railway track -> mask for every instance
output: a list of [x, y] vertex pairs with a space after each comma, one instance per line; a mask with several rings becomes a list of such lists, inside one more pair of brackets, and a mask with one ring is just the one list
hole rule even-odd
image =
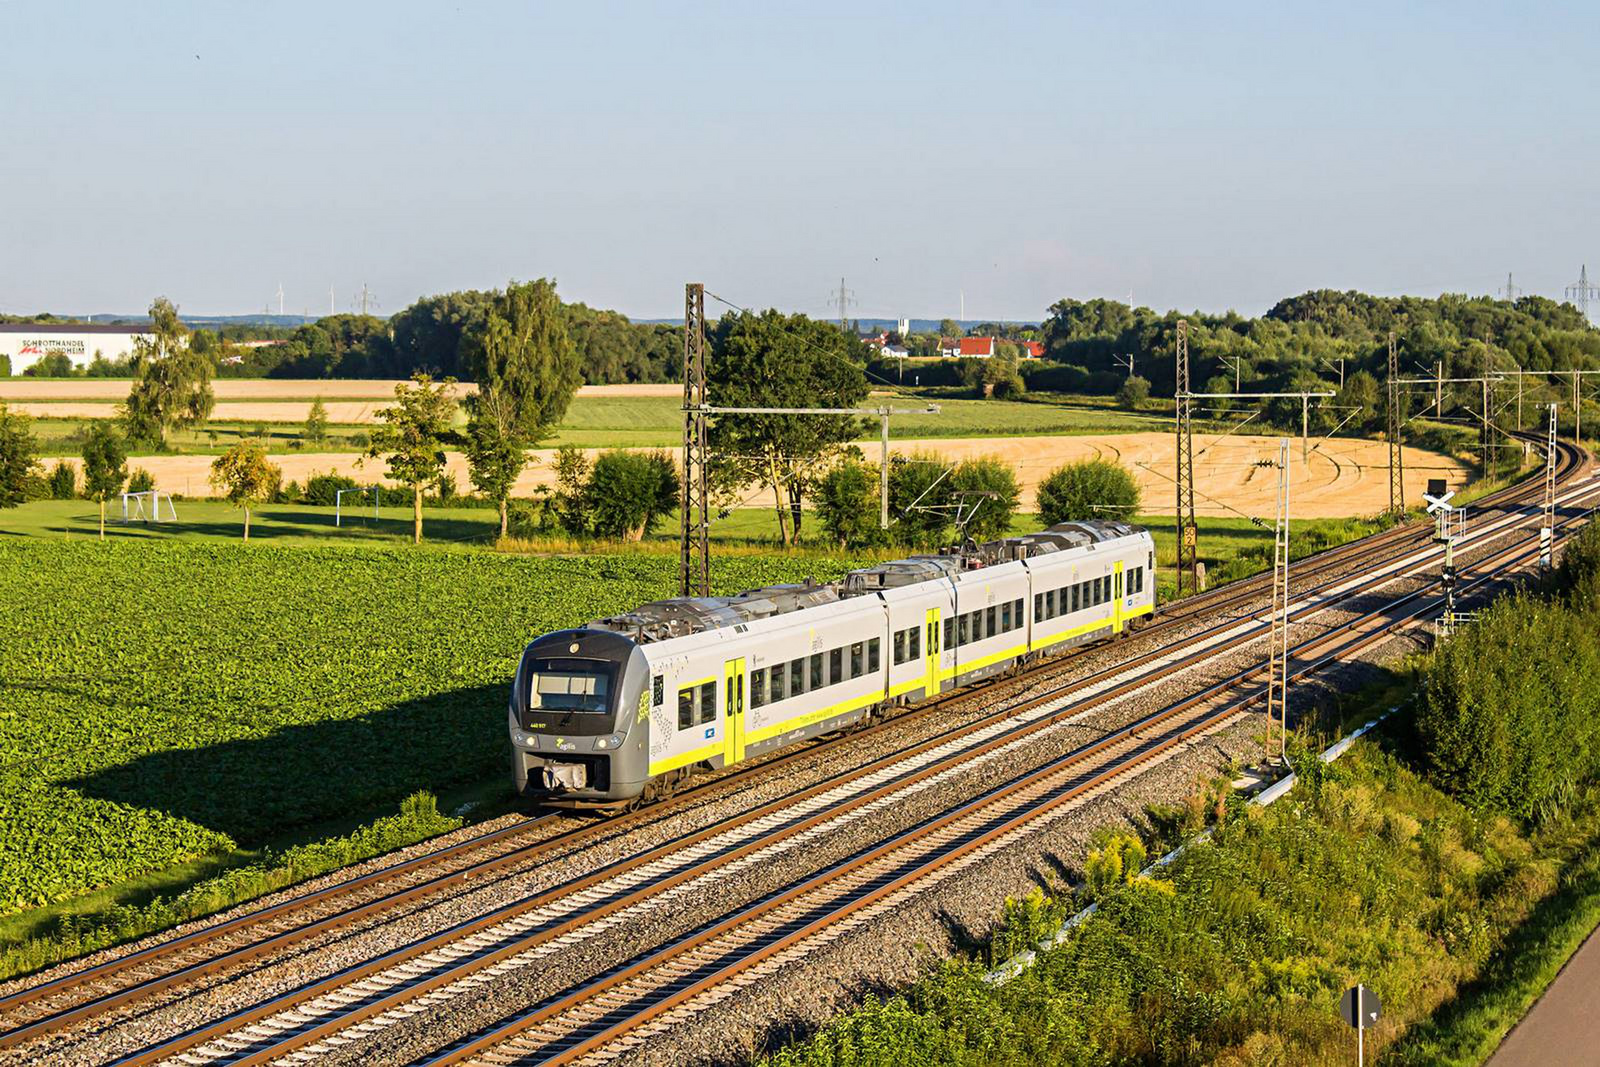
[[[1062, 815], [1073, 804], [1150, 763], [1193, 738], [1224, 725], [1264, 697], [1258, 669], [1184, 699], [1019, 778], [990, 793], [660, 949], [424, 1061], [431, 1066], [528, 1064], [606, 1063], [749, 984], [767, 978], [809, 952], [880, 915], [931, 882], [949, 878]], [[1437, 609], [1431, 590], [1409, 592], [1383, 608], [1336, 627], [1291, 649], [1291, 677], [1303, 677], [1362, 650]], [[1495, 554], [1461, 590], [1464, 596], [1505, 568], [1537, 558], [1537, 540], [1526, 539]]]
[[[604, 824], [573, 827], [532, 843], [518, 844], [551, 821], [549, 816], [463, 841], [443, 851], [382, 868], [93, 968], [89, 968], [0, 1000], [0, 1016], [10, 1028], [0, 1036], [0, 1047], [15, 1046], [210, 975], [225, 972], [308, 939], [417, 902], [463, 880], [493, 875], [550, 850], [623, 833], [661, 813], [648, 809]], [[869, 766], [920, 756], [943, 745], [964, 744], [998, 722], [1086, 691], [1108, 700], [1096, 687], [1111, 673], [1128, 671], [1172, 656], [1159, 648], [1120, 664], [928, 741], [902, 749]], [[1331, 568], [1355, 566], [1427, 537], [1428, 530], [1413, 524], [1296, 563], [1301, 596], [1316, 595], [1338, 584], [1339, 579], [1315, 581]], [[1161, 637], [1204, 617], [1216, 618], [1232, 607], [1260, 599], [1264, 579], [1233, 584], [1174, 606], [1140, 638]], [[678, 797], [680, 803], [691, 803], [694, 795], [736, 782], [746, 774], [768, 772], [776, 764], [816, 754], [815, 745], [719, 776]], [[1529, 493], [1529, 487], [1511, 487], [1478, 507], [1481, 514], [1508, 515]], [[1033, 685], [1077, 657], [1065, 657], [1039, 663], [999, 686]], [[339, 907], [340, 901], [428, 871], [442, 871], [359, 904]], [[1225, 619], [1189, 639], [1191, 644], [1209, 648], [1236, 619]], [[974, 695], [961, 691], [907, 713], [921, 718]], [[1562, 454], [1562, 477], [1570, 476], [1581, 462], [1581, 454], [1568, 446]], [[815, 789], [792, 794], [775, 803], [792, 807], [814, 798]], [[503, 848], [509, 850], [483, 859], [469, 859], [475, 853]], [[331, 913], [305, 918], [308, 910], [331, 906]], [[1226, 648], [1255, 638], [1234, 634]], [[993, 748], [1007, 739], [987, 737]], [[959, 758], [973, 757], [970, 745]]]
[[[1188, 655], [1167, 653], [1158, 667], [1117, 683], [1097, 675], [1035, 699], [1027, 710], [1040, 712], [1032, 719], [970, 731], [966, 743], [927, 744], [918, 754], [866, 767], [858, 778], [754, 811], [482, 919], [233, 1016], [216, 1025], [151, 1048], [124, 1062], [143, 1065], [181, 1056], [184, 1063], [266, 1063], [290, 1055], [302, 1060], [408, 1019], [419, 1010], [436, 1009], [488, 974], [497, 977], [550, 960], [556, 952], [620, 924], [626, 912], [658, 908], [697, 887], [704, 897], [709, 883], [740, 877], [794, 849], [811, 846], [911, 795], [943, 777], [982, 771], [983, 761], [1064, 722], [1088, 698], [1102, 705], [1158, 683], [1200, 661], [1260, 638], [1264, 626], [1252, 619]], [[1430, 548], [1393, 561], [1375, 576], [1347, 581], [1346, 588], [1299, 605], [1298, 621], [1430, 565], [1439, 552]], [[1338, 626], [1296, 650], [1302, 658], [1358, 625], [1374, 626], [1366, 644], [1389, 634], [1388, 613], [1421, 597], [1415, 590], [1379, 611]], [[1219, 697], [1211, 689], [1110, 735], [1085, 751], [1100, 752]], [[1521, 517], [1510, 515], [1484, 525], [1474, 541], [1514, 532]], [[1249, 686], [1260, 668], [1253, 666], [1227, 684]], [[1011, 707], [1007, 714], [1018, 720], [1025, 710]]]

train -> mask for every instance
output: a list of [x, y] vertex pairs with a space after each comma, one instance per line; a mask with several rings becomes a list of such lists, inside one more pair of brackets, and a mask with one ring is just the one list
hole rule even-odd
[[1154, 616], [1156, 582], [1154, 544], [1148, 529], [1109, 520], [1059, 523], [1042, 531], [883, 563], [850, 572], [836, 582], [775, 585], [724, 597], [681, 597], [652, 602], [635, 610], [540, 636], [526, 646], [513, 680], [508, 711], [515, 791], [526, 800], [558, 807], [629, 808], [668, 795], [695, 772], [716, 770], [823, 735], [832, 734], [1073, 647], [1120, 636]]

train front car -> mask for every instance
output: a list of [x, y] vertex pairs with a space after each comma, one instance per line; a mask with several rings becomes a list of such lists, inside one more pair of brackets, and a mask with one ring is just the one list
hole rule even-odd
[[648, 777], [649, 721], [641, 711], [650, 672], [644, 654], [629, 636], [603, 630], [574, 629], [550, 633], [532, 642], [525, 650], [513, 684], [509, 710], [515, 788], [522, 797], [547, 803], [592, 806], [623, 804], [638, 798]]

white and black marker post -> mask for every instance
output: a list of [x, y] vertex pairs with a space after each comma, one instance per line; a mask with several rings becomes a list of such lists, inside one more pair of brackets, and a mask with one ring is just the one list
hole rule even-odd
[[1376, 994], [1362, 983], [1347, 990], [1342, 996], [1340, 1003], [1340, 1013], [1346, 1023], [1356, 1029], [1358, 1036], [1358, 1067], [1364, 1067], [1364, 1032], [1367, 1027], [1373, 1025], [1380, 1018], [1381, 1005]]

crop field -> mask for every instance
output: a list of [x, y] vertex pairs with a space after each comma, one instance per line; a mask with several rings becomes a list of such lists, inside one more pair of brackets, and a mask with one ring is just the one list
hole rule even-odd
[[[469, 552], [189, 544], [132, 539], [94, 545], [23, 537], [0, 543], [0, 706], [0, 915], [59, 900], [202, 856], [281, 838], [295, 830], [391, 809], [411, 792], [499, 782], [508, 775], [505, 708], [510, 675], [523, 645], [536, 634], [672, 593], [677, 561], [671, 555], [536, 557]], [[726, 588], [842, 573], [846, 561], [745, 557], [718, 561], [717, 579]]]
[[[940, 413], [894, 416], [890, 430], [896, 438], [1102, 434], [1164, 429], [1165, 425], [1157, 416], [1132, 414], [1092, 403], [1045, 399], [1023, 402], [965, 399], [939, 399]], [[680, 397], [658, 392], [588, 392], [623, 387], [586, 387], [575, 398], [548, 446], [574, 445], [587, 448], [674, 446], [681, 443], [682, 421]], [[314, 447], [300, 433], [319, 385], [347, 385], [351, 383], [284, 382], [285, 391], [299, 394], [266, 400], [230, 398], [227, 380], [216, 382], [218, 401], [212, 418], [203, 428], [175, 432], [168, 446], [179, 454], [218, 454], [242, 436], [260, 436], [274, 453]], [[85, 420], [116, 417], [116, 404], [127, 393], [127, 383], [117, 382], [116, 400], [103, 396], [106, 380], [81, 380], [78, 384], [99, 390], [92, 399], [61, 399], [49, 391], [45, 399], [8, 396], [8, 383], [0, 379], [0, 396], [16, 411], [36, 418], [35, 432], [46, 455], [71, 454], [77, 450], [76, 433]], [[392, 387], [376, 395], [350, 397], [347, 390], [329, 394], [324, 406], [333, 429], [318, 449], [354, 453], [365, 447], [366, 430], [377, 421], [375, 413], [392, 399]], [[873, 395], [863, 406], [925, 407], [926, 398]], [[74, 381], [36, 383], [23, 379], [22, 384], [72, 386]], [[863, 438], [875, 438], [875, 425]]]

